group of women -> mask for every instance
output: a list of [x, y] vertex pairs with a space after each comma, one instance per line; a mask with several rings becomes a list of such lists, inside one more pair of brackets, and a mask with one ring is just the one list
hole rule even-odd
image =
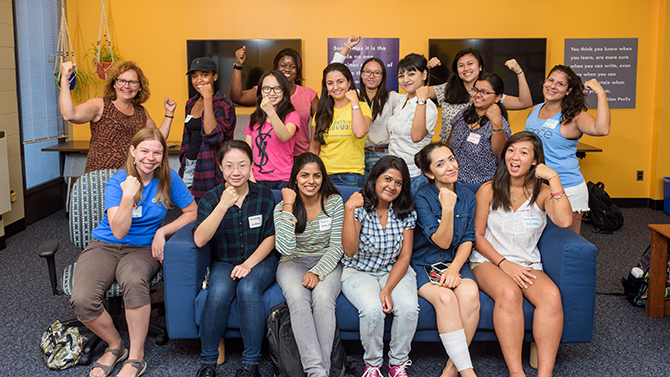
[[[581, 134], [607, 135], [611, 120], [605, 92], [594, 79], [584, 85], [571, 69], [560, 65], [553, 68], [543, 86], [545, 102], [531, 108], [525, 131], [512, 135], [505, 110], [531, 107], [530, 92], [521, 67], [512, 59], [505, 64], [519, 77], [520, 97], [505, 96], [501, 77], [484, 72], [483, 57], [474, 49], [463, 50], [455, 57], [447, 84], [426, 87], [427, 70], [441, 62], [410, 53], [396, 65], [399, 83], [407, 94], [386, 91], [386, 64], [373, 57], [361, 66], [361, 90], [357, 90], [350, 70], [339, 61], [324, 68], [321, 95], [303, 86], [300, 55], [288, 48], [275, 57], [275, 70], [264, 73], [255, 88], [242, 91], [241, 72], [247, 50], [237, 50], [230, 93], [236, 103], [257, 106], [245, 130], [245, 141], [231, 140], [236, 121], [231, 101], [219, 91], [217, 65], [207, 57], [194, 59], [188, 72], [197, 94], [187, 102], [179, 175], [168, 168], [166, 142], [176, 104], [167, 97], [160, 131], [141, 104], [149, 97], [148, 81], [136, 64], [124, 61], [111, 71], [104, 95], [74, 107], [67, 85], [62, 85], [60, 104], [64, 119], [77, 123], [91, 122], [92, 137], [87, 171], [105, 168], [123, 168], [108, 182], [105, 194], [105, 218], [93, 233], [94, 242], [79, 257], [71, 303], [79, 319], [110, 346], [90, 370], [90, 376], [107, 376], [125, 359], [119, 376], [139, 376], [147, 370], [142, 352], [150, 315], [148, 283], [162, 261], [165, 237], [195, 219], [194, 243], [211, 245], [210, 287], [201, 318], [201, 377], [215, 376], [219, 342], [224, 333], [232, 299], [237, 297], [244, 348], [239, 376], [257, 376], [266, 318], [261, 295], [276, 279], [286, 297], [304, 370], [310, 376], [328, 376], [335, 326], [335, 303], [340, 291], [359, 311], [366, 377], [380, 376], [383, 359], [384, 314], [394, 313], [387, 372], [393, 377], [407, 376], [410, 348], [418, 317], [418, 295], [435, 306], [440, 337], [449, 358], [442, 376], [475, 375], [468, 349], [479, 320], [479, 289], [495, 299], [494, 325], [510, 375], [522, 375], [523, 297], [535, 306], [533, 333], [538, 348], [539, 376], [551, 375], [562, 330], [562, 309], [558, 289], [543, 271], [537, 244], [548, 215], [557, 226], [579, 228], [581, 212], [589, 210], [585, 187], [574, 152]], [[102, 303], [105, 290], [115, 279], [122, 285], [130, 335], [130, 352], [125, 347]], [[584, 87], [598, 94], [597, 118], [586, 112]], [[441, 143], [430, 143], [438, 117], [433, 98], [442, 108]], [[165, 212], [174, 204], [184, 212], [174, 221], [161, 227]], [[335, 185], [362, 187], [344, 203]], [[352, 36], [335, 60], [341, 60], [361, 39]], [[271, 189], [282, 190], [282, 201], [275, 206]], [[476, 196], [461, 183], [482, 184]], [[63, 63], [64, 81], [73, 66]]]

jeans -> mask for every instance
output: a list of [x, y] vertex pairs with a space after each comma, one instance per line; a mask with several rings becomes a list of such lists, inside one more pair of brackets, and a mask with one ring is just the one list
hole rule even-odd
[[[381, 367], [383, 360], [383, 345], [385, 313], [383, 313], [380, 297], [381, 290], [386, 284], [389, 274], [385, 272], [372, 273], [359, 271], [350, 267], [344, 267], [342, 274], [342, 292], [354, 307], [358, 309], [360, 324], [359, 329], [361, 341], [365, 351], [363, 357], [366, 365]], [[389, 362], [393, 365], [400, 365], [408, 360], [412, 340], [417, 326], [419, 309], [416, 282], [416, 274], [410, 265], [406, 273], [391, 293], [393, 304], [392, 312], [394, 319], [392, 323], [389, 356]]]
[[418, 176], [410, 179], [411, 184], [410, 188], [412, 196], [413, 195], [414, 195], [418, 189], [424, 182], [428, 182], [428, 180], [422, 173]]
[[238, 312], [241, 317], [239, 323], [244, 345], [242, 360], [244, 364], [259, 364], [261, 357], [261, 347], [265, 334], [265, 327], [267, 315], [263, 302], [262, 295], [274, 282], [277, 260], [275, 256], [271, 254], [251, 269], [250, 273], [242, 279], [232, 280], [230, 276], [232, 271], [235, 266], [231, 263], [213, 259], [210, 266], [209, 292], [202, 312], [200, 329], [201, 345], [201, 363], [206, 364], [216, 364], [218, 356], [218, 346], [227, 326], [230, 309], [233, 299], [237, 297]]
[[334, 184], [342, 186], [362, 187], [364, 180], [364, 176], [359, 174], [351, 173], [343, 173], [339, 174], [333, 174], [328, 176], [333, 182]]
[[327, 377], [330, 372], [332, 351], [336, 324], [335, 310], [337, 298], [341, 290], [341, 280], [342, 268], [340, 264], [311, 290], [302, 286], [303, 276], [320, 261], [320, 257], [301, 257], [286, 260], [279, 263], [277, 269], [276, 278], [286, 299], [290, 313], [292, 328], [298, 348], [303, 369], [308, 376]]
[[257, 181], [258, 184], [266, 187], [273, 190], [280, 190], [287, 187], [287, 181]]
[[379, 151], [375, 151], [365, 150], [365, 168], [364, 179], [369, 175], [370, 171], [376, 162], [383, 157], [388, 156], [388, 149], [383, 152]]

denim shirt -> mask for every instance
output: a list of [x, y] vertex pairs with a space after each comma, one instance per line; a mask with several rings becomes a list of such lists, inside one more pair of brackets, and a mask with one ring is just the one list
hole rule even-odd
[[442, 209], [439, 199], [439, 190], [433, 182], [421, 186], [415, 196], [415, 202], [417, 214], [417, 229], [414, 233], [413, 251], [411, 261], [413, 268], [431, 265], [438, 262], [450, 262], [454, 259], [458, 246], [465, 242], [470, 241], [474, 243], [476, 239], [474, 221], [476, 203], [475, 194], [467, 188], [456, 182], [455, 191], [458, 198], [454, 207], [453, 236], [449, 249], [444, 249], [436, 245], [430, 237], [436, 232], [440, 224], [442, 213]]

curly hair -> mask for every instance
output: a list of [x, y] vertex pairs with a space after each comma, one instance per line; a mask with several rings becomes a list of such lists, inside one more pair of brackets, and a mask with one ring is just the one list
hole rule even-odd
[[548, 79], [554, 71], [559, 71], [565, 74], [568, 80], [568, 92], [562, 100], [561, 105], [562, 114], [561, 115], [560, 122], [564, 124], [569, 124], [580, 112], [588, 110], [586, 103], [586, 96], [584, 92], [584, 86], [580, 77], [569, 67], [562, 65], [557, 65], [552, 68], [547, 77]]
[[108, 73], [108, 78], [104, 88], [104, 97], [108, 98], [113, 101], [117, 98], [114, 86], [116, 83], [119, 76], [129, 70], [134, 70], [138, 76], [139, 84], [139, 91], [131, 101], [136, 106], [146, 102], [150, 96], [149, 84], [148, 80], [136, 63], [131, 61], [120, 61], [114, 63]]

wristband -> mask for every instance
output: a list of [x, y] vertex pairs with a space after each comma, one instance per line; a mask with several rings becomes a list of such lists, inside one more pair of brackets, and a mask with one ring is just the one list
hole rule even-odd
[[233, 64], [233, 69], [236, 70], [243, 70], [243, 66], [240, 66], [236, 65], [236, 63]]
[[523, 69], [521, 72], [517, 73], [517, 76], [523, 74], [524, 73]]
[[168, 118], [172, 118], [170, 119], [174, 118], [174, 116], [166, 115], [164, 115], [164, 117]]
[[500, 265], [504, 260], [505, 262], [506, 258], [501, 259], [497, 264], [497, 267], [500, 267]]
[[353, 106], [351, 107], [352, 111], [355, 110], [361, 109], [361, 106], [357, 105], [355, 106]]
[[504, 131], [504, 128], [500, 127], [502, 128], [492, 129], [493, 132], [497, 132]]

